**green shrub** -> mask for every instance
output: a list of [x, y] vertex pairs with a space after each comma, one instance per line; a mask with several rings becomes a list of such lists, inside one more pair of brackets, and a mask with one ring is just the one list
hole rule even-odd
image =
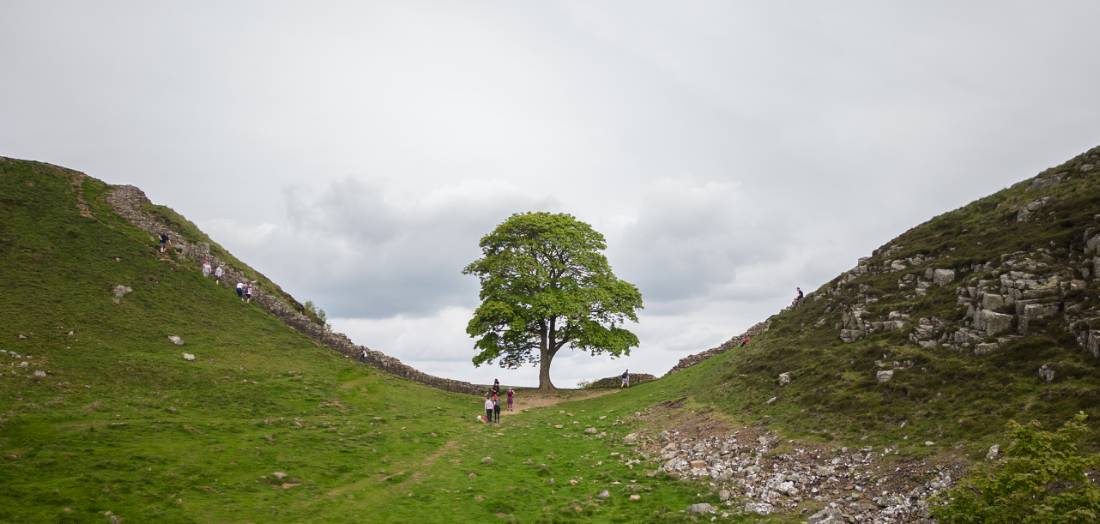
[[1100, 464], [1100, 454], [1083, 455], [1078, 449], [1078, 443], [1087, 430], [1084, 422], [1088, 416], [1081, 412], [1056, 431], [1043, 431], [1038, 421], [1025, 425], [1009, 422], [1011, 442], [1002, 460], [980, 467], [956, 486], [938, 497], [932, 509], [933, 516], [944, 522], [1041, 522], [1045, 523], [1068, 522], [1100, 522], [1100, 488], [1086, 474]]

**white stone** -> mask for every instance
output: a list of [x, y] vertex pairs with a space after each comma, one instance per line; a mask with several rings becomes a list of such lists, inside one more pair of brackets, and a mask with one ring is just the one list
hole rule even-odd
[[695, 513], [706, 514], [715, 513], [716, 509], [708, 503], [697, 503], [689, 506], [686, 510], [690, 513]]
[[791, 380], [790, 372], [784, 372], [778, 376], [778, 382], [780, 386], [785, 386], [790, 384]]
[[194, 354], [187, 353], [183, 353], [182, 356], [184, 360], [189, 361], [194, 361], [196, 358]]
[[876, 379], [879, 383], [883, 383], [888, 382], [893, 378], [894, 374], [894, 370], [884, 370], [876, 372]]
[[168, 340], [174, 344], [175, 345], [180, 346], [184, 344], [184, 342], [182, 338], [176, 335], [170, 335], [172, 336], [168, 336]]

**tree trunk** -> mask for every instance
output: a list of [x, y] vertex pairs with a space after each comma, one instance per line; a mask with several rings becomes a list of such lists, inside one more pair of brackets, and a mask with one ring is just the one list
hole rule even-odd
[[540, 349], [540, 356], [539, 391], [543, 393], [552, 393], [557, 391], [551, 381], [549, 372], [552, 359], [556, 351], [553, 347], [554, 340], [556, 333], [556, 318], [551, 318], [548, 324], [543, 324], [543, 330], [541, 334]]
[[552, 383], [550, 377], [550, 365], [554, 354], [546, 350], [542, 350], [540, 353], [539, 392], [544, 393], [553, 393], [557, 391], [556, 387]]

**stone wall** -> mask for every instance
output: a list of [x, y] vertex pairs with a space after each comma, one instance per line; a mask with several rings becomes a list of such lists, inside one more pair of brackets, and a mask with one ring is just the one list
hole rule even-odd
[[[390, 374], [441, 389], [458, 393], [479, 394], [487, 390], [489, 386], [481, 385], [429, 375], [407, 365], [395, 358], [354, 343], [344, 334], [335, 332], [304, 314], [302, 305], [280, 289], [265, 290], [261, 283], [253, 284], [253, 303], [281, 320], [289, 326], [326, 347]], [[236, 267], [212, 254], [209, 245], [186, 238], [179, 232], [171, 230], [168, 226], [146, 211], [146, 206], [152, 203], [137, 186], [113, 186], [105, 198], [115, 212], [135, 226], [156, 237], [162, 232], [168, 234], [173, 251], [179, 259], [198, 265], [205, 259], [209, 258], [213, 267], [222, 265], [225, 272], [221, 285], [231, 290], [238, 282], [251, 281], [242, 268]]]
[[732, 348], [740, 347], [742, 339], [747, 336], [753, 338], [767, 331], [770, 324], [770, 319], [754, 325], [743, 333], [734, 337], [717, 347], [683, 358], [672, 368], [668, 372], [669, 374], [695, 365], [707, 359], [724, 352]]

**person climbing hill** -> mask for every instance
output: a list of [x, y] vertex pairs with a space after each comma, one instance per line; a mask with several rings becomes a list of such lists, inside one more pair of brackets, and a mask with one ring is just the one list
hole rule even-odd
[[167, 233], [162, 231], [159, 235], [159, 253], [165, 253], [167, 248], [168, 240], [169, 242], [169, 237]]
[[792, 304], [793, 307], [797, 307], [802, 303], [804, 296], [803, 292], [800, 287], [796, 287], [797, 295], [794, 300]]
[[629, 387], [629, 371], [627, 368], [621, 376], [621, 384], [620, 388], [624, 388]]
[[209, 260], [204, 260], [201, 268], [204, 279], [205, 278], [210, 276], [212, 269], [211, 265]]
[[219, 264], [214, 271], [214, 276], [216, 284], [220, 284], [220, 282], [225, 273], [223, 265]]

